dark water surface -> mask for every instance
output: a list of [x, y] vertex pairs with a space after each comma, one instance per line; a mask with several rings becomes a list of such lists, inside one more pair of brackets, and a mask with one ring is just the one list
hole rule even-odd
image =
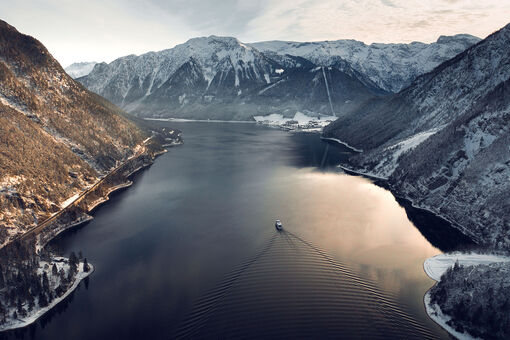
[[[97, 269], [69, 299], [28, 328], [7, 334], [12, 337], [46, 339], [168, 339], [175, 336], [225, 338], [253, 337], [420, 338], [447, 338], [447, 334], [427, 317], [422, 303], [423, 295], [434, 283], [423, 273], [422, 264], [426, 258], [439, 253], [440, 243], [433, 246], [409, 220], [404, 209], [395, 200], [391, 193], [362, 178], [338, 173], [333, 166], [349, 155], [346, 149], [322, 141], [314, 134], [292, 134], [251, 124], [193, 123], [155, 123], [182, 129], [185, 143], [158, 158], [153, 166], [137, 175], [133, 187], [115, 195], [94, 214], [95, 219], [81, 228], [65, 233], [51, 243], [63, 254], [81, 251]], [[277, 232], [273, 226], [276, 219], [283, 220], [285, 231]]]

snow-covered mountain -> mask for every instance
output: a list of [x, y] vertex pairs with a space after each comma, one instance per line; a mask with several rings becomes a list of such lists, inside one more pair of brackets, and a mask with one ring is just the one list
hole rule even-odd
[[118, 59], [109, 64], [103, 63], [96, 65], [90, 74], [78, 79], [89, 89], [103, 96], [136, 115], [156, 117], [172, 117], [249, 120], [255, 115], [277, 113], [292, 117], [299, 109], [316, 113], [331, 114], [332, 107], [338, 114], [354, 109], [367, 99], [386, 92], [345, 64], [341, 71], [336, 65], [320, 67], [303, 58], [290, 56], [267, 55], [248, 45], [244, 44], [235, 38], [211, 36], [192, 39], [171, 49], [149, 53], [139, 56], [132, 55]]
[[441, 36], [436, 42], [429, 44], [418, 42], [407, 44], [387, 44], [375, 43], [368, 45], [356, 40], [345, 40], [314, 42], [304, 42], [272, 41], [253, 43], [249, 45], [265, 53], [270, 52], [282, 55], [286, 54], [303, 57], [320, 66], [331, 66], [336, 63], [336, 59], [339, 57], [348, 62], [353, 69], [367, 77], [381, 88], [390, 92], [397, 92], [408, 85], [418, 76], [430, 71], [441, 63], [453, 57], [479, 41], [479, 38], [465, 34], [461, 34], [453, 36]]
[[152, 52], [139, 56], [132, 55], [118, 59], [109, 64], [103, 63], [97, 65], [89, 75], [80, 81], [93, 91], [97, 93], [105, 93], [116, 102], [123, 103], [132, 102], [151, 94], [167, 81], [176, 72], [186, 63], [192, 63], [196, 70], [200, 69], [200, 75], [210, 85], [214, 81], [220, 86], [229, 76], [233, 77], [233, 83], [241, 90], [256, 83], [269, 83], [271, 76], [275, 74], [276, 67], [258, 51], [241, 43], [235, 38], [212, 36], [208, 38], [196, 38], [170, 49], [157, 52]]
[[480, 242], [510, 248], [510, 240], [510, 148], [510, 24], [494, 34], [414, 81], [411, 86], [394, 95], [369, 101], [359, 110], [341, 117], [325, 129], [325, 134], [339, 139], [365, 152], [351, 160], [365, 172], [389, 178], [391, 184], [397, 192], [413, 201], [416, 205], [427, 208], [449, 219]]
[[88, 75], [92, 70], [97, 63], [98, 62], [77, 62], [79, 63], [74, 63], [65, 68], [66, 73], [68, 74], [74, 79]]

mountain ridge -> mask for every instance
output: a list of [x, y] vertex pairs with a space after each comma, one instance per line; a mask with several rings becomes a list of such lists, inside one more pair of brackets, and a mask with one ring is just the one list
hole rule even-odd
[[[333, 74], [330, 84], [336, 86], [334, 77], [346, 81], [338, 86], [345, 94], [330, 91], [335, 114], [342, 114], [358, 108], [365, 100], [389, 94], [373, 76], [365, 74], [340, 55], [326, 55], [327, 63], [311, 60], [304, 57], [270, 51], [261, 51], [252, 44], [246, 44], [233, 37], [220, 37], [214, 36], [193, 38], [172, 48], [156, 52], [149, 52], [139, 56], [131, 55], [119, 58], [109, 64], [103, 63], [97, 64], [89, 75], [77, 79], [89, 89], [105, 97], [128, 111], [147, 117], [163, 117], [209, 119], [226, 119], [251, 120], [253, 116], [277, 113], [290, 117], [300, 110], [310, 115], [325, 114], [332, 115], [326, 86], [327, 78], [323, 73], [321, 78], [322, 68]], [[207, 84], [197, 80], [195, 88], [177, 89], [172, 93], [166, 88], [170, 79], [178, 72], [184, 71], [179, 68], [193, 60]], [[450, 49], [443, 48], [442, 53], [450, 57], [470, 44], [476, 37], [459, 36], [470, 41]], [[295, 86], [300, 95], [290, 99], [294, 94], [290, 84], [297, 79], [301, 79]], [[308, 78], [309, 84], [303, 84], [307, 72], [316, 72], [314, 76]], [[270, 85], [272, 93], [278, 93], [280, 99], [275, 95], [267, 99], [267, 89]], [[445, 40], [441, 46], [448, 46], [448, 37], [442, 37], [441, 41]], [[348, 83], [353, 84], [352, 90], [343, 85]], [[352, 79], [346, 80], [340, 73], [345, 74]], [[364, 96], [355, 95], [355, 88]], [[224, 105], [227, 109], [222, 112], [220, 105]], [[311, 91], [305, 91], [304, 86], [309, 86]], [[460, 37], [454, 37], [449, 40], [457, 41]], [[427, 44], [416, 43], [427, 48]], [[439, 62], [433, 62], [434, 66]]]
[[510, 219], [507, 198], [510, 191], [510, 186], [501, 180], [501, 176], [510, 176], [510, 150], [506, 147], [509, 136], [510, 102], [508, 98], [508, 87], [510, 83], [510, 60], [508, 47], [510, 43], [510, 23], [500, 30], [429, 72], [419, 77], [407, 88], [389, 97], [373, 100], [356, 112], [340, 118], [325, 129], [325, 134], [342, 140], [356, 147], [365, 147], [365, 153], [350, 159], [361, 171], [388, 178], [395, 191], [420, 206], [446, 217], [481, 243], [502, 248], [510, 247]]
[[148, 135], [125, 117], [122, 111], [94, 93], [90, 92], [66, 74], [64, 70], [43, 45], [33, 37], [20, 33], [12, 26], [0, 20], [0, 109], [1, 115], [0, 138], [2, 142], [0, 152], [0, 245], [27, 230], [60, 209], [61, 205], [75, 194], [84, 190], [113, 168], [130, 157], [137, 151], [143, 151], [143, 141]]
[[362, 42], [350, 39], [327, 41], [304, 42], [282, 41], [272, 41], [260, 42], [249, 44], [264, 52], [270, 51], [281, 54], [288, 54], [303, 57], [321, 66], [329, 66], [336, 55], [345, 60], [357, 71], [366, 75], [375, 83], [384, 90], [391, 92], [398, 92], [409, 85], [415, 77], [429, 71], [439, 64], [453, 57], [481, 39], [467, 34], [458, 34], [453, 36], [441, 36], [433, 43], [412, 42], [407, 44], [403, 43], [378, 43], [366, 44]]
[[[326, 71], [302, 58], [290, 56], [273, 58], [231, 37], [210, 36], [192, 39], [171, 49], [134, 56], [120, 58], [109, 64], [97, 64], [89, 75], [77, 79], [91, 90], [106, 97], [127, 110], [145, 117], [170, 117], [208, 119], [223, 119], [252, 120], [255, 115], [277, 113], [292, 116], [298, 111], [309, 111], [313, 114], [331, 114], [329, 98], [339, 112], [350, 110], [368, 98], [384, 94], [375, 84], [358, 80], [356, 71], [346, 68], [347, 73], [330, 66]], [[326, 77], [331, 78], [332, 94], [327, 98]], [[339, 92], [333, 91], [337, 83], [343, 90]], [[295, 88], [285, 86], [294, 83]], [[343, 85], [350, 84], [351, 89]]]

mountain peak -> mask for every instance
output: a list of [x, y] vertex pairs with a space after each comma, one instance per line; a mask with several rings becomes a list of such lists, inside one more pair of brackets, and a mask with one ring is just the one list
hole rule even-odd
[[253, 48], [244, 44], [235, 37], [211, 35], [207, 37], [198, 37], [190, 39], [182, 45], [189, 46], [194, 46], [201, 47], [207, 45], [216, 45], [223, 48], [227, 47], [228, 48], [235, 48], [241, 47], [248, 50], [253, 50]]
[[98, 63], [94, 61], [95, 62], [80, 62], [74, 63], [70, 65], [65, 68], [66, 73], [67, 73], [74, 79], [85, 76], [91, 72], [96, 64], [98, 64]]
[[479, 42], [481, 39], [475, 36], [468, 34], [458, 34], [450, 36], [442, 35], [437, 39], [436, 43], [441, 44], [448, 44], [453, 42], [462, 41], [467, 41], [473, 44]]
[[415, 42], [408, 44], [393, 44], [373, 43], [369, 45], [359, 41], [353, 40], [320, 41], [304, 43], [279, 41], [272, 41], [249, 44], [263, 53], [271, 52], [283, 55], [290, 55], [302, 57], [320, 66], [331, 66], [335, 61], [335, 57], [340, 57], [350, 63], [353, 69], [364, 74], [379, 87], [389, 92], [397, 92], [407, 86], [419, 75], [432, 70], [441, 63], [455, 56], [479, 41], [478, 38], [467, 35], [459, 35], [455, 37], [440, 37], [439, 42], [430, 44]]
[[0, 19], [0, 29], [9, 29], [18, 31], [14, 28], [14, 27], [10, 25], [6, 22]]

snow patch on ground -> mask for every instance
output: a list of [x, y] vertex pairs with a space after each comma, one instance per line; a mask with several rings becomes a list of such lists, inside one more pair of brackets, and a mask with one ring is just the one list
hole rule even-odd
[[435, 128], [415, 134], [408, 138], [398, 143], [393, 146], [386, 148], [389, 149], [398, 149], [398, 151], [394, 153], [394, 158], [397, 159], [403, 153], [414, 148], [420, 144], [443, 127], [438, 127], [440, 128]]
[[431, 304], [430, 298], [430, 294], [431, 293], [427, 292], [424, 297], [424, 302], [426, 311], [430, 318], [438, 324], [449, 333], [456, 338], [462, 340], [466, 340], [477, 339], [466, 333], [461, 333], [457, 331], [446, 323], [452, 319], [447, 315], [443, 314], [440, 308], [437, 304]]
[[[94, 267], [89, 263], [89, 269], [88, 273], [83, 271], [83, 262], [78, 263], [78, 271], [76, 274], [75, 279], [73, 284], [63, 295], [52, 300], [48, 306], [41, 308], [35, 308], [28, 316], [24, 317], [19, 317], [15, 320], [9, 320], [4, 324], [0, 325], [0, 331], [15, 329], [25, 327], [35, 322], [39, 318], [54, 307], [68, 296], [77, 288], [81, 281], [90, 275], [94, 271]], [[54, 262], [57, 266], [58, 269], [63, 268], [63, 262]], [[50, 269], [53, 263], [47, 263], [41, 260], [41, 266], [44, 266], [44, 264], [47, 264]], [[68, 259], [60, 258], [55, 258], [56, 261], [63, 261]], [[43, 272], [40, 268], [41, 274]]]
[[259, 95], [263, 94], [263, 93], [279, 84], [281, 82], [285, 80], [283, 79], [280, 80], [263, 89], [258, 92]]
[[383, 151], [383, 156], [378, 164], [373, 168], [373, 172], [383, 177], [390, 177], [391, 175], [397, 167], [399, 158], [402, 154], [417, 147], [418, 145], [422, 143], [428, 138], [444, 127], [443, 125], [439, 127], [435, 128], [412, 135], [409, 137], [385, 148]]
[[510, 257], [486, 254], [466, 253], [451, 253], [449, 254], [441, 254], [427, 259], [424, 263], [424, 269], [427, 275], [434, 280], [439, 282], [442, 276], [449, 268], [453, 267], [456, 261], [462, 266], [474, 266], [482, 264], [488, 264], [498, 262], [510, 262]]
[[181, 105], [182, 105], [186, 97], [186, 94], [185, 93], [183, 94], [178, 97], [179, 103]]
[[61, 208], [63, 209], [65, 208], [74, 202], [80, 195], [80, 193], [78, 193], [70, 197], [60, 204]]
[[349, 148], [354, 151], [360, 153], [364, 151], [360, 149], [358, 149], [352, 146], [347, 143], [335, 138], [323, 137], [320, 138], [323, 140], [333, 141], [343, 145]]
[[336, 118], [333, 116], [321, 116], [320, 120], [316, 117], [309, 116], [299, 111], [295, 113], [294, 118], [287, 118], [280, 114], [273, 114], [262, 116], [254, 116], [255, 122], [264, 122], [266, 121], [275, 124], [283, 124], [290, 121], [295, 121], [299, 124], [306, 124], [312, 121], [322, 121], [333, 120]]
[[277, 114], [275, 113], [263, 116], [253, 116], [254, 120], [259, 124], [265, 125], [271, 127], [275, 127], [290, 131], [322, 132], [323, 128], [331, 123], [331, 122], [337, 118], [333, 116], [309, 116], [304, 113], [298, 111], [292, 118], [285, 117], [281, 114]]
[[0, 179], [0, 193], [3, 192], [15, 193], [16, 191], [15, 186], [25, 181], [25, 177], [23, 176], [17, 176], [19, 175], [11, 176], [7, 175], [1, 178]]
[[[441, 280], [441, 276], [458, 261], [459, 265], [464, 266], [472, 266], [485, 265], [497, 262], [510, 262], [510, 257], [487, 254], [466, 253], [454, 252], [456, 253], [440, 254], [425, 260], [424, 265], [424, 271], [430, 278], [438, 282]], [[433, 320], [452, 335], [459, 339], [477, 339], [466, 333], [460, 333], [447, 324], [451, 319], [451, 317], [443, 313], [439, 305], [431, 303], [430, 296], [430, 290], [424, 295], [424, 302], [427, 314]]]

